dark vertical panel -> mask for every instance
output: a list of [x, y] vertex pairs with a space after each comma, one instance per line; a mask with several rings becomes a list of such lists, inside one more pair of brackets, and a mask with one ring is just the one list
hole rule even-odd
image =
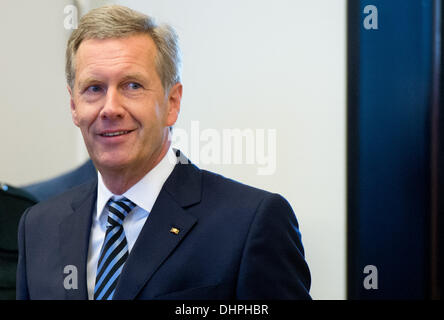
[[[349, 107], [348, 180], [348, 260], [349, 264], [348, 281], [349, 298], [362, 299], [427, 298], [429, 293], [430, 187], [430, 151], [433, 38], [433, 0], [363, 0], [349, 1], [349, 45], [357, 40], [350, 37], [358, 28], [359, 45], [349, 49], [349, 57], [358, 54], [358, 65], [349, 65]], [[378, 30], [366, 30], [362, 23], [365, 16], [363, 10], [366, 5], [375, 5], [378, 10]], [[363, 286], [365, 265], [375, 265], [378, 269], [378, 290], [366, 290]], [[350, 14], [359, 11], [359, 24]], [[357, 90], [357, 97], [352, 96], [351, 90]]]
[[361, 20], [360, 7], [359, 1], [348, 1], [347, 6], [347, 106], [347, 176], [347, 208], [349, 213], [347, 219], [347, 297], [356, 299], [359, 295], [361, 274], [358, 268], [358, 262], [355, 254], [359, 249], [359, 234], [357, 226], [357, 213], [359, 209], [357, 187], [359, 182], [358, 177], [358, 167], [359, 151], [358, 147], [359, 137], [358, 114], [359, 110], [358, 106], [359, 102], [359, 33]]

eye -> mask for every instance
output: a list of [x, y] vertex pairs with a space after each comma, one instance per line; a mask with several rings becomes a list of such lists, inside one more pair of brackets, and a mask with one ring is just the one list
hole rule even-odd
[[142, 87], [139, 83], [133, 82], [131, 82], [127, 84], [127, 86], [129, 89], [134, 90], [141, 89]]
[[85, 92], [90, 93], [100, 93], [102, 91], [102, 87], [98, 85], [92, 85], [88, 87], [87, 87], [85, 91]]

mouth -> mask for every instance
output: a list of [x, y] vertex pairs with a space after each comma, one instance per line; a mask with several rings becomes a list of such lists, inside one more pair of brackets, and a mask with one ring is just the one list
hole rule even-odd
[[100, 136], [105, 137], [113, 137], [125, 135], [130, 133], [134, 131], [135, 130], [120, 130], [122, 131], [105, 132], [99, 134]]

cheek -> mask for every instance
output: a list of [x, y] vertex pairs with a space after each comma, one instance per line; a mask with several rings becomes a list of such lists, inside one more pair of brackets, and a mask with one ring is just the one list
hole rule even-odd
[[152, 103], [153, 104], [144, 105], [142, 106], [140, 105], [135, 108], [130, 108], [132, 109], [128, 111], [133, 119], [146, 129], [151, 130], [149, 131], [157, 130], [161, 127], [163, 127], [166, 121], [167, 115], [165, 111], [165, 107], [161, 105]]
[[79, 128], [83, 131], [88, 130], [98, 117], [99, 113], [94, 107], [87, 107], [89, 108], [84, 108], [79, 110], [77, 113], [77, 119]]

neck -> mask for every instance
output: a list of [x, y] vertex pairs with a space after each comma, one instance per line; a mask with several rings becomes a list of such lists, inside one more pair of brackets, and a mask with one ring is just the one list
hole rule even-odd
[[162, 146], [159, 150], [152, 155], [151, 159], [147, 160], [143, 166], [139, 166], [138, 170], [132, 167], [128, 168], [103, 168], [99, 169], [102, 176], [103, 181], [105, 185], [112, 193], [116, 195], [120, 195], [124, 193], [137, 183], [161, 161], [167, 153], [172, 142], [168, 139]]

